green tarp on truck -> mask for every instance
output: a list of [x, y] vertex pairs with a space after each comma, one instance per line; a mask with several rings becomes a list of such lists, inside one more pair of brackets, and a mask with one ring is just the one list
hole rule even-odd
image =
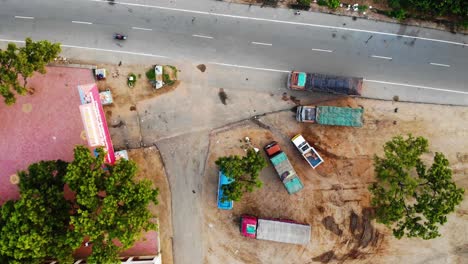
[[296, 114], [296, 120], [300, 122], [307, 122], [320, 124], [325, 125], [345, 126], [360, 127], [363, 125], [363, 115], [364, 109], [362, 108], [336, 107], [332, 106], [298, 106]]

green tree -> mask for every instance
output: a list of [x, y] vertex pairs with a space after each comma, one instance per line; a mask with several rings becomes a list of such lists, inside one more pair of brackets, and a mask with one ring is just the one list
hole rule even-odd
[[[15, 92], [20, 95], [26, 94], [27, 90], [27, 79], [33, 75], [35, 71], [44, 74], [46, 71], [45, 66], [51, 61], [58, 56], [61, 50], [59, 43], [53, 44], [47, 41], [43, 41], [33, 42], [30, 38], [26, 38], [24, 47], [18, 47], [13, 43], [9, 43], [5, 51], [0, 49], [0, 93], [4, 98], [4, 100], [7, 105], [13, 105], [16, 101]], [[19, 80], [20, 76], [23, 81], [21, 84]]]
[[331, 9], [337, 9], [340, 5], [340, 0], [328, 0], [327, 2], [327, 6]]
[[371, 204], [376, 207], [376, 215], [377, 221], [391, 227], [395, 237], [400, 238], [404, 236], [430, 239], [440, 236], [438, 230], [439, 226], [447, 222], [447, 215], [455, 210], [455, 206], [463, 200], [464, 190], [456, 186], [452, 179], [452, 173], [448, 161], [442, 153], [435, 153], [433, 163], [428, 169], [419, 156], [428, 153], [428, 140], [422, 137], [414, 137], [410, 135], [405, 139], [401, 136], [395, 137], [384, 145], [384, 157], [375, 156], [374, 164], [377, 182], [368, 187], [372, 194]]
[[[76, 196], [73, 213], [70, 222], [73, 227], [68, 233], [68, 240], [74, 248], [79, 247], [85, 236], [93, 243], [93, 252], [88, 259], [89, 263], [116, 263], [119, 252], [132, 246], [140, 237], [143, 231], [155, 230], [157, 227], [153, 220], [155, 216], [149, 211], [148, 206], [150, 202], [157, 204], [158, 190], [151, 187], [151, 183], [148, 179], [136, 182], [134, 178], [137, 169], [134, 161], [120, 160], [113, 166], [104, 163], [105, 152], [98, 148], [98, 157], [93, 156], [85, 146], [77, 146], [74, 152], [74, 161], [68, 165], [65, 181]], [[120, 243], [114, 243], [117, 239]]]
[[66, 242], [66, 235], [69, 224], [69, 215], [70, 205], [63, 197], [64, 184], [63, 179], [66, 172], [67, 163], [60, 161], [43, 161], [30, 165], [27, 171], [22, 171], [18, 173], [20, 180], [19, 187], [21, 196], [19, 200], [6, 202], [0, 209], [0, 252], [2, 263], [43, 263], [46, 258], [57, 258], [60, 262], [69, 263], [73, 261], [72, 254], [73, 250]]
[[259, 178], [259, 174], [262, 169], [266, 167], [267, 163], [260, 153], [251, 148], [247, 152], [247, 156], [241, 157], [236, 155], [225, 157], [220, 157], [215, 163], [223, 173], [234, 181], [229, 184], [222, 186], [223, 190], [223, 199], [228, 200], [239, 201], [245, 192], [251, 192], [256, 188], [261, 188], [262, 184]]

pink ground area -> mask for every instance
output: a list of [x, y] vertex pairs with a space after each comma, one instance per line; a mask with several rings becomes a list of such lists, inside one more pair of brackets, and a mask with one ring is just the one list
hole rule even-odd
[[77, 88], [79, 84], [94, 83], [92, 72], [88, 69], [57, 67], [48, 67], [46, 75], [36, 74], [28, 81], [28, 87], [34, 88], [35, 92], [33, 95], [17, 96], [17, 102], [12, 106], [7, 106], [0, 101], [0, 186], [0, 204], [3, 204], [6, 200], [17, 199], [19, 195], [17, 186], [10, 183], [10, 176], [18, 171], [27, 169], [29, 164], [42, 160], [53, 160], [60, 159], [69, 161], [73, 159], [73, 148], [79, 144], [87, 144], [86, 138], [81, 136], [83, 129], [79, 108], [80, 100]]
[[[0, 205], [8, 200], [20, 198], [17, 186], [10, 183], [10, 176], [18, 171], [27, 169], [29, 164], [43, 160], [53, 160], [60, 159], [68, 161], [73, 160], [73, 150], [76, 145], [87, 145], [84, 129], [79, 110], [80, 100], [77, 86], [95, 82], [91, 70], [86, 69], [63, 67], [48, 67], [45, 75], [35, 74], [28, 82], [28, 86], [35, 89], [34, 95], [17, 96], [17, 102], [12, 106], [7, 106], [0, 101]], [[157, 232], [149, 232], [135, 246], [124, 253], [125, 256], [130, 254], [138, 256], [156, 255], [158, 251], [157, 238]], [[77, 255], [85, 256], [90, 253], [88, 248], [78, 250], [83, 253]]]

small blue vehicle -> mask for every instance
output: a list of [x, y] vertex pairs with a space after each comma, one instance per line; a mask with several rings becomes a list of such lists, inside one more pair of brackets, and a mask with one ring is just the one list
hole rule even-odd
[[217, 200], [218, 208], [224, 210], [231, 210], [233, 207], [233, 201], [231, 200], [226, 201], [222, 201], [223, 193], [221, 186], [226, 185], [232, 183], [234, 180], [228, 177], [221, 171], [219, 171], [218, 191], [217, 196]]

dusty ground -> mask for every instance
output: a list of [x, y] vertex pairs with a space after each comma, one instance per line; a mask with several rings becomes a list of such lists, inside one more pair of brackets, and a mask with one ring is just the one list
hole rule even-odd
[[168, 264], [173, 264], [172, 239], [173, 235], [171, 216], [172, 218], [171, 205], [171, 193], [168, 181], [166, 175], [163, 162], [159, 152], [156, 147], [150, 147], [148, 148], [135, 149], [129, 151], [129, 158], [138, 164], [138, 170], [136, 179], [148, 179], [152, 181], [154, 186], [159, 189], [159, 194], [158, 198], [159, 204], [155, 206], [150, 207], [151, 212], [155, 214], [158, 218], [159, 224], [159, 235], [162, 258], [163, 263]]
[[[455, 180], [460, 187], [468, 188], [468, 143], [467, 108], [358, 99], [334, 102], [330, 100], [329, 105], [353, 106], [362, 105], [365, 109], [365, 125], [361, 128], [331, 127], [316, 125], [304, 125], [296, 122], [291, 111], [285, 111], [261, 117], [260, 123], [244, 122], [237, 125], [213, 132], [210, 137], [210, 145], [204, 178], [203, 201], [205, 263], [389, 263], [468, 263], [468, 198], [462, 203], [454, 214], [450, 215], [448, 224], [441, 229], [442, 237], [429, 241], [417, 239], [394, 240], [388, 229], [369, 220], [373, 211], [368, 209], [370, 196], [366, 186], [373, 181], [372, 155], [382, 153], [382, 144], [397, 134], [411, 133], [429, 138], [431, 151], [443, 151], [451, 162]], [[261, 148], [272, 140], [279, 141], [305, 185], [305, 190], [289, 197], [270, 164], [259, 176], [264, 183], [263, 189], [244, 196], [243, 200], [235, 204], [231, 212], [216, 210], [217, 169], [213, 162], [222, 155], [243, 154], [240, 139], [249, 136], [256, 147]], [[253, 214], [263, 217], [289, 218], [312, 225], [312, 239], [309, 245], [301, 246], [254, 240], [242, 237], [239, 233], [238, 224], [239, 216], [245, 213]], [[319, 152], [326, 162], [315, 170], [309, 167], [288, 140], [297, 133], [301, 133]]]
[[[403, 21], [399, 21], [395, 19], [380, 13], [378, 11], [382, 12], [392, 10], [388, 6], [385, 1], [377, 0], [349, 0], [347, 1], [341, 1], [344, 7], [340, 7], [335, 10], [331, 10], [326, 6], [321, 6], [313, 1], [309, 10], [310, 11], [355, 17], [363, 18], [394, 23], [399, 23], [407, 25], [450, 31], [455, 31], [459, 33], [468, 34], [468, 29], [459, 28], [457, 29], [453, 28], [449, 25], [453, 18], [441, 17], [433, 21], [430, 21], [418, 19], [407, 19]], [[363, 5], [372, 6], [372, 9], [365, 10], [365, 13], [346, 10], [347, 4], [356, 4]], [[224, 0], [231, 2], [245, 4], [262, 5], [263, 1], [261, 0]], [[278, 0], [278, 7], [285, 8], [290, 8], [291, 5], [297, 4], [297, 0]], [[434, 22], [439, 21], [441, 22]]]
[[[150, 67], [149, 65], [125, 65], [119, 66], [115, 65], [103, 64], [97, 68], [106, 68], [108, 76], [106, 80], [97, 81], [99, 90], [103, 91], [108, 89], [112, 92], [114, 103], [104, 107], [109, 126], [112, 139], [115, 146], [128, 146], [129, 142], [121, 142], [122, 139], [129, 138], [136, 138], [140, 137], [141, 142], [140, 119], [139, 113], [137, 110], [137, 103], [144, 100], [156, 97], [175, 90], [179, 84], [177, 80], [173, 85], [165, 86], [161, 89], [155, 90], [149, 82], [145, 74]], [[134, 88], [130, 88], [126, 85], [127, 81], [127, 77], [130, 73], [133, 73], [138, 77]], [[170, 76], [175, 79], [174, 73], [170, 67], [163, 67], [167, 70], [171, 71]], [[128, 129], [115, 129], [123, 126]]]

